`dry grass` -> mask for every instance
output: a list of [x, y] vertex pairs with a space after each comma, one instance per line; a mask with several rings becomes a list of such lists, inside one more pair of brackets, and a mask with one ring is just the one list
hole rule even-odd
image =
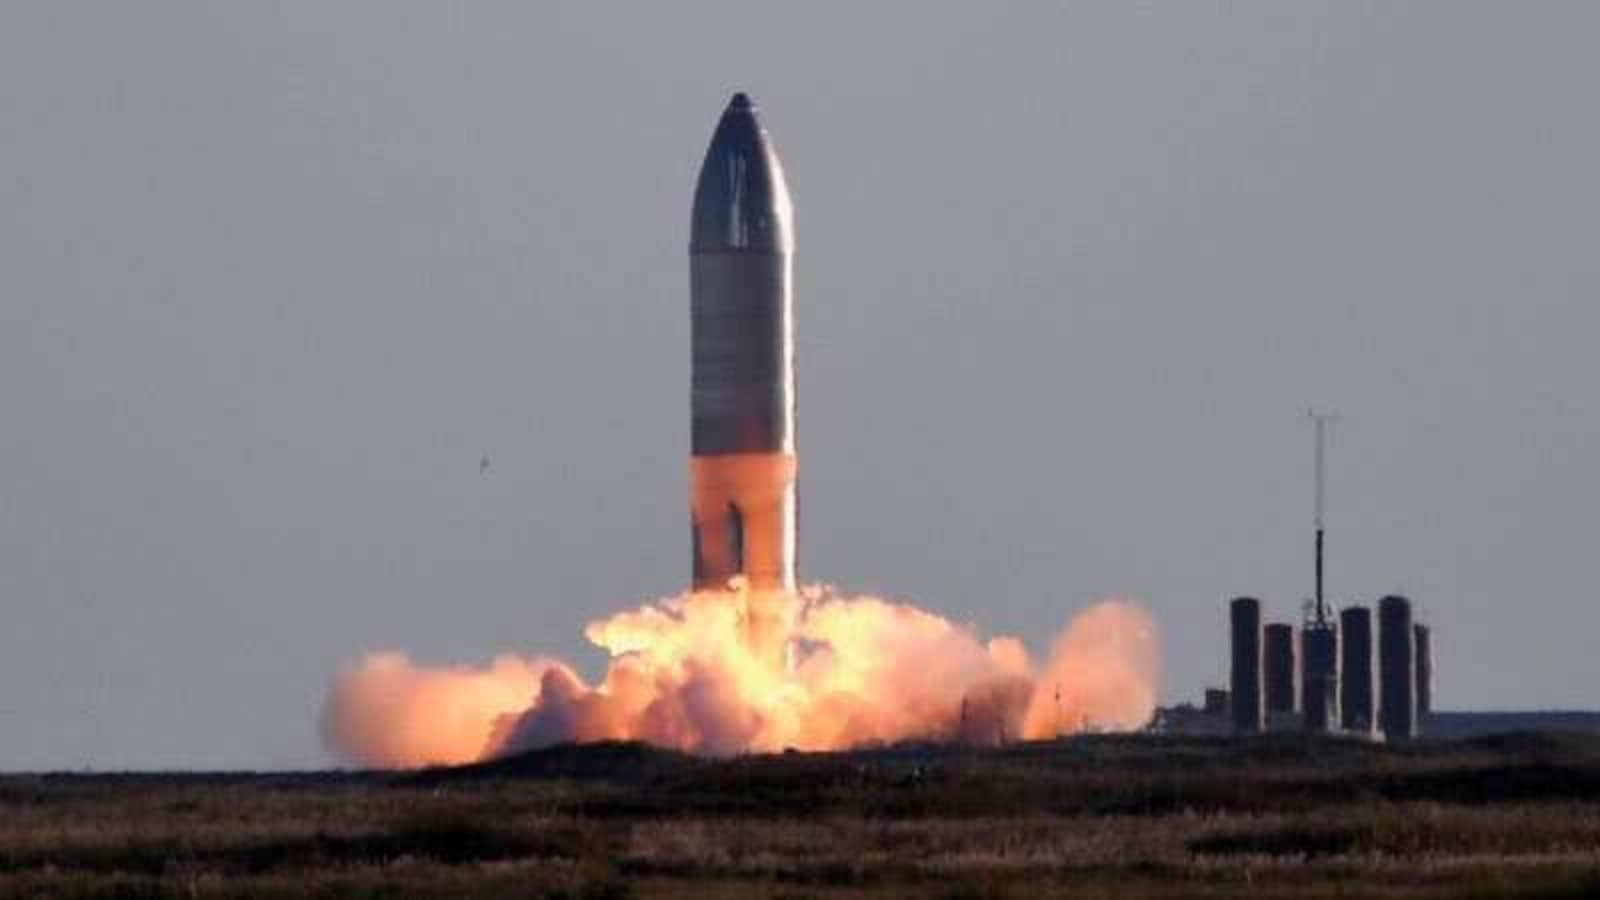
[[556, 773], [539, 756], [494, 768], [392, 779], [369, 776], [0, 776], [0, 897], [295, 897], [500, 896], [565, 898], [870, 897], [1018, 898], [1027, 897], [1590, 897], [1600, 893], [1600, 744], [1570, 738], [1395, 749], [1275, 741], [1242, 745], [1145, 739], [1099, 739], [977, 753], [928, 748], [834, 756], [787, 755], [709, 763], [665, 756], [601, 779], [564, 756]]

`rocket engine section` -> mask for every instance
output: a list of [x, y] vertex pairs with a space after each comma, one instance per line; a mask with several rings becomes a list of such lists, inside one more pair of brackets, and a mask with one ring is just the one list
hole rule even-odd
[[694, 194], [690, 247], [692, 373], [691, 379], [693, 583], [696, 589], [722, 589], [737, 575], [757, 589], [794, 589], [797, 551], [794, 358], [792, 314], [793, 211], [780, 162], [748, 96], [738, 93], [725, 110], [708, 147]]

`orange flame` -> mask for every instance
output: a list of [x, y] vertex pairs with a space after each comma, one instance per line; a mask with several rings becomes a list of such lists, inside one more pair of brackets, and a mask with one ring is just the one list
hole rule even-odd
[[1045, 737], [1087, 729], [1139, 728], [1153, 711], [1157, 661], [1157, 634], [1149, 617], [1129, 601], [1104, 601], [1076, 615], [1057, 638], [1043, 667], [1035, 667], [1019, 639], [1000, 637], [982, 642], [973, 629], [903, 603], [813, 586], [798, 592], [748, 590], [736, 581], [731, 591], [687, 593], [590, 623], [585, 635], [613, 657], [602, 681], [589, 686], [570, 667], [554, 660], [499, 657], [488, 669], [415, 667], [400, 653], [374, 654], [335, 678], [324, 711], [323, 732], [332, 750], [352, 762], [385, 768], [463, 762], [564, 741], [635, 739], [694, 752], [721, 754], [799, 749], [823, 750], [910, 739], [953, 739], [982, 743]]

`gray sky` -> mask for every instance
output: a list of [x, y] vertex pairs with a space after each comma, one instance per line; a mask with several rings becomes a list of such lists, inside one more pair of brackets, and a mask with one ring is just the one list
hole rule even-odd
[[730, 92], [751, 90], [783, 155], [796, 203], [803, 575], [907, 599], [1041, 646], [1073, 609], [1109, 593], [1139, 597], [1164, 629], [1165, 699], [1186, 698], [1225, 676], [1224, 599], [1248, 591], [1287, 617], [1310, 588], [1310, 404], [1345, 411], [1330, 457], [1330, 592], [1343, 603], [1403, 587], [1434, 621], [1440, 707], [1598, 706], [1592, 533], [1600, 452], [1597, 188], [1600, 6], [1585, 3], [787, 4], [28, 2], [0, 12], [0, 769], [322, 765], [314, 721], [328, 676], [363, 650], [398, 647], [425, 661], [481, 661], [498, 651], [549, 652], [597, 665], [580, 632], [589, 618], [680, 589], [687, 581], [687, 226], [694, 171]]

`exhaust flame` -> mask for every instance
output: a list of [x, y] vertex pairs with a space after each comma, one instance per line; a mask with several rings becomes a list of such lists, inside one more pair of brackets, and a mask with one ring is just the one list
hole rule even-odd
[[983, 642], [972, 629], [903, 603], [812, 586], [797, 592], [747, 590], [736, 582], [732, 591], [686, 593], [590, 623], [585, 636], [612, 656], [605, 678], [591, 686], [561, 661], [501, 656], [486, 668], [418, 668], [398, 653], [374, 653], [334, 678], [321, 722], [328, 746], [351, 763], [393, 768], [462, 763], [565, 741], [632, 739], [707, 754], [832, 749], [909, 739], [949, 739], [988, 744], [1094, 729], [1126, 730], [1142, 726], [1153, 711], [1157, 661], [1157, 635], [1149, 616], [1127, 601], [1103, 601], [1076, 615], [1055, 640], [1043, 665], [1035, 667], [1020, 640], [1002, 636]]

